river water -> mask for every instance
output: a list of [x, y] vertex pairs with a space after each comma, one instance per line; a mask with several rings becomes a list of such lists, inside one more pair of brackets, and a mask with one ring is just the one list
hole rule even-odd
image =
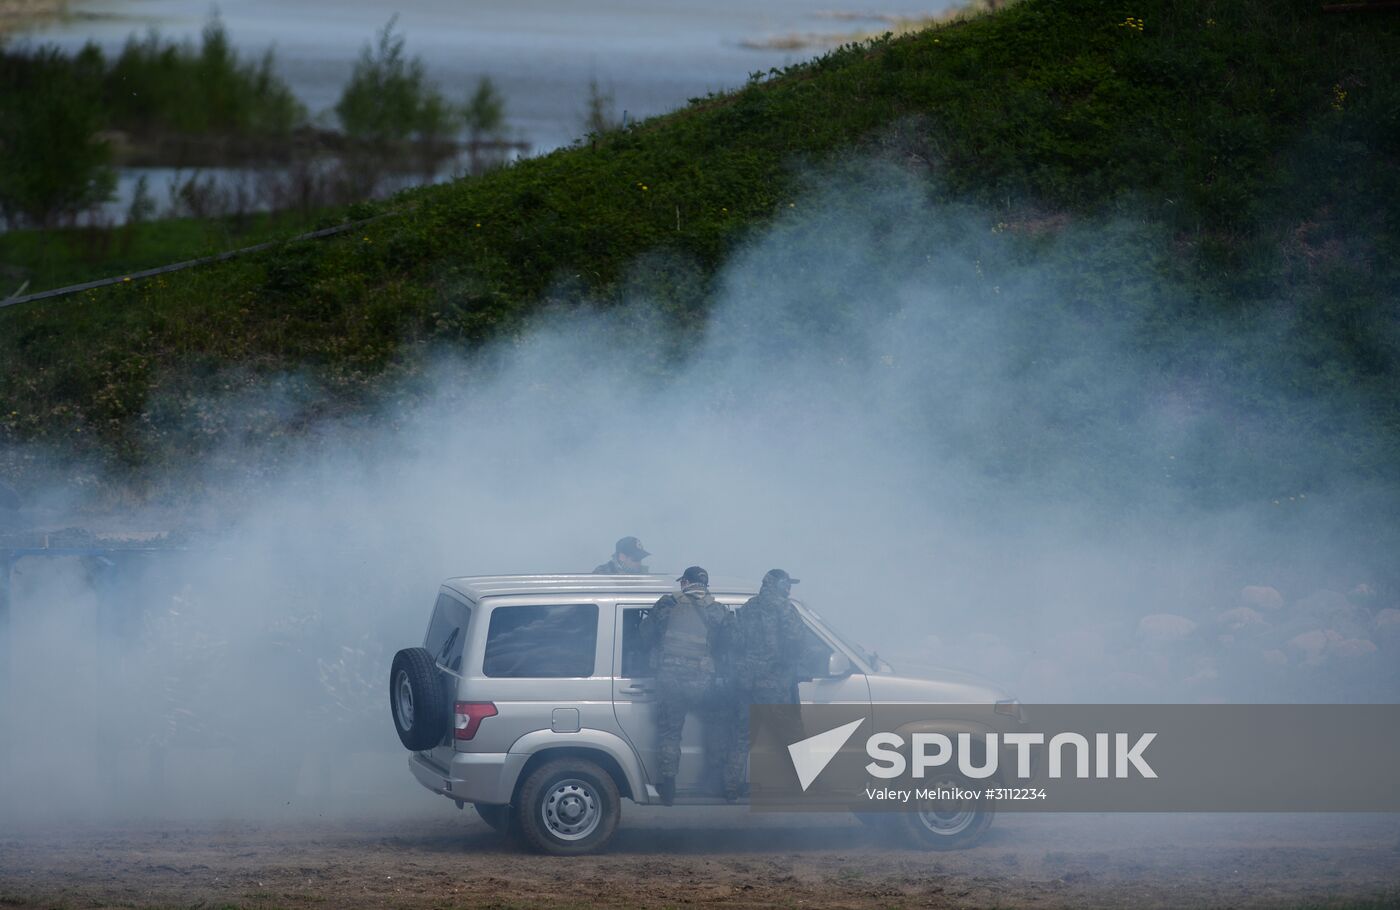
[[[879, 26], [878, 21], [837, 20], [831, 11], [912, 15], [941, 11], [950, 0], [882, 0], [842, 10], [842, 0], [543, 0], [401, 0], [397, 5], [365, 0], [223, 0], [216, 6], [237, 47], [250, 54], [274, 47], [278, 70], [314, 115], [326, 112], [335, 102], [361, 47], [395, 13], [409, 53], [422, 56], [429, 74], [452, 100], [463, 99], [481, 75], [490, 75], [502, 89], [512, 132], [539, 152], [567, 144], [580, 134], [590, 78], [613, 92], [618, 113], [638, 118], [666, 112], [699, 95], [742, 85], [750, 73], [810, 58], [817, 49], [791, 51], [747, 48], [741, 43], [797, 33], [835, 33]], [[208, 0], [91, 0], [74, 5], [87, 15], [30, 32], [30, 39], [74, 48], [89, 40], [115, 51], [131, 32], [156, 27], [166, 36], [195, 38], [214, 7]]]

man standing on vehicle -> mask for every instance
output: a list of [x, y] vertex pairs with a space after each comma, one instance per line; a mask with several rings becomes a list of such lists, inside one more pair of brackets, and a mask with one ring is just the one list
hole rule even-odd
[[[737, 709], [730, 714], [730, 729], [725, 751], [724, 786], [726, 798], [732, 800], [739, 797], [749, 742], [749, 706], [755, 704], [798, 704], [797, 683], [812, 677], [808, 670], [815, 656], [812, 638], [790, 598], [792, 585], [800, 582], [781, 569], [772, 569], [764, 576], [759, 593], [738, 609], [732, 647], [738, 698]], [[800, 728], [789, 731], [773, 731], [784, 743], [801, 737]]]
[[642, 562], [651, 554], [643, 548], [639, 539], [633, 535], [618, 539], [611, 560], [595, 567], [592, 574], [647, 574], [649, 570]]
[[716, 656], [734, 618], [725, 607], [717, 603], [708, 590], [709, 578], [706, 569], [691, 565], [679, 579], [682, 592], [661, 597], [642, 620], [639, 630], [642, 641], [650, 650], [656, 685], [659, 768], [658, 791], [664, 805], [672, 805], [675, 794], [675, 780], [679, 770], [681, 737], [687, 712], [705, 708], [716, 677]]

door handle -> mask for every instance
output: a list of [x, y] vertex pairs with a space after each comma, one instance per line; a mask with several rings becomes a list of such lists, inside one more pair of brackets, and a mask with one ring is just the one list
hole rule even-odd
[[632, 695], [639, 695], [650, 694], [652, 690], [650, 686], [639, 684], [633, 684], [619, 690], [621, 694]]

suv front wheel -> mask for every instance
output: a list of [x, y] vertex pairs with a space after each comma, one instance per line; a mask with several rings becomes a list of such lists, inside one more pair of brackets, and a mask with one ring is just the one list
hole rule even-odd
[[531, 773], [522, 785], [514, 807], [516, 829], [528, 845], [540, 852], [556, 855], [579, 855], [599, 850], [612, 838], [620, 819], [620, 794], [610, 775], [595, 763], [583, 759], [566, 758], [547, 762]]
[[894, 814], [895, 829], [901, 829], [905, 838], [926, 849], [949, 850], [966, 848], [978, 842], [992, 822], [995, 812], [993, 802], [979, 794], [984, 785], [956, 775], [930, 780], [928, 786], [952, 791], [956, 787], [979, 796], [921, 804], [914, 812]]

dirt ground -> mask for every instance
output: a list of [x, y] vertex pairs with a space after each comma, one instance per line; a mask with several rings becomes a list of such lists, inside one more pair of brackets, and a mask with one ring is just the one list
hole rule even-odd
[[1002, 815], [979, 848], [951, 853], [923, 853], [880, 840], [848, 817], [751, 815], [736, 809], [642, 809], [629, 806], [617, 838], [607, 854], [568, 860], [531, 855], [504, 841], [468, 811], [394, 820], [255, 823], [149, 823], [97, 826], [0, 827], [0, 907], [136, 907], [190, 906], [279, 907], [374, 906], [417, 908], [462, 907], [652, 907], [713, 903], [731, 907], [1162, 907], [1327, 906], [1400, 907], [1400, 865], [1396, 818], [1388, 816], [1140, 816]]

